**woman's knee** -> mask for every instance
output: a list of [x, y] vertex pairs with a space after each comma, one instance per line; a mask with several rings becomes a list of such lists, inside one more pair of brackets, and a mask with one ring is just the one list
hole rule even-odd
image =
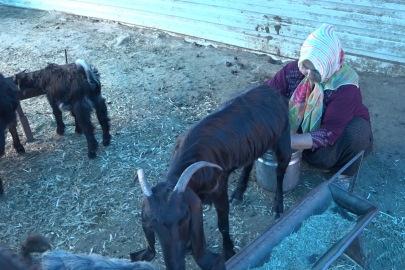
[[328, 169], [334, 166], [334, 165], [336, 161], [332, 158], [330, 158], [334, 156], [331, 152], [332, 149], [325, 147], [327, 148], [320, 148], [315, 150], [307, 149], [303, 151], [303, 158], [312, 166], [319, 169]]

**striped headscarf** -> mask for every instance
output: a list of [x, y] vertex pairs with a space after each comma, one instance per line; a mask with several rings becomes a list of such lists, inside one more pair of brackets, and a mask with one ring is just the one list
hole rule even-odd
[[334, 31], [334, 26], [327, 24], [323, 24], [322, 26], [309, 35], [302, 45], [298, 65], [301, 69], [303, 60], [307, 60], [311, 61], [317, 71], [321, 74], [321, 83], [315, 83], [314, 89], [311, 91], [310, 83], [308, 79], [304, 78], [294, 91], [289, 101], [290, 115], [291, 132], [295, 133], [301, 124], [303, 133], [307, 133], [319, 129], [321, 122], [323, 104], [324, 90], [335, 90], [342, 85], [351, 84], [358, 86], [358, 76], [355, 71], [342, 61], [344, 56], [340, 41]]

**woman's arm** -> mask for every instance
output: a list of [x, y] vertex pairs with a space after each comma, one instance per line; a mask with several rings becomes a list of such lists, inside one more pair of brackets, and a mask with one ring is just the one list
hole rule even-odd
[[291, 134], [291, 145], [293, 149], [315, 149], [329, 146], [334, 144], [341, 135], [348, 124], [355, 114], [359, 102], [361, 103], [360, 89], [353, 85], [344, 85], [333, 93], [323, 115], [321, 126], [318, 130], [305, 134]]
[[353, 85], [343, 85], [331, 95], [329, 102], [322, 117], [322, 122], [319, 130], [313, 131], [311, 133], [313, 140], [313, 147], [314, 149], [322, 147], [326, 147], [334, 144], [344, 131], [347, 125], [354, 117], [358, 104], [361, 104], [360, 89]]

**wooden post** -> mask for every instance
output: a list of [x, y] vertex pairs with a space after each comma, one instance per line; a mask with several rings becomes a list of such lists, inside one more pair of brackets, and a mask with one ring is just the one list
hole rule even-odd
[[20, 103], [19, 102], [17, 109], [17, 113], [19, 117], [20, 123], [21, 123], [25, 134], [27, 139], [27, 142], [33, 142], [34, 140], [34, 136], [33, 138], [32, 132], [30, 128], [29, 123], [21, 107]]

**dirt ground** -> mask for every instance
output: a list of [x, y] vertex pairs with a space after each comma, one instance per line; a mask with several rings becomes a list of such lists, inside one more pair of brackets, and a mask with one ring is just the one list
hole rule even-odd
[[[36, 140], [28, 144], [20, 126], [19, 133], [26, 150], [25, 155], [18, 155], [12, 147], [11, 135], [7, 134], [6, 153], [0, 160], [0, 177], [5, 181], [5, 195], [0, 200], [0, 244], [17, 250], [28, 234], [41, 233], [50, 238], [54, 249], [63, 249], [77, 253], [96, 253], [117, 258], [129, 258], [129, 253], [145, 248], [146, 244], [140, 221], [140, 202], [142, 195], [136, 176], [136, 169], [143, 168], [150, 183], [154, 184], [164, 175], [175, 139], [193, 123], [200, 119], [236, 93], [262, 83], [275, 74], [282, 66], [273, 62], [270, 57], [232, 48], [196, 43], [180, 36], [174, 36], [155, 30], [132, 27], [113, 22], [59, 13], [22, 9], [0, 5], [0, 24], [3, 30], [0, 34], [0, 71], [6, 78], [24, 69], [32, 71], [45, 67], [47, 63], [65, 64], [64, 49], [67, 49], [69, 63], [81, 57], [96, 66], [101, 74], [102, 92], [107, 101], [111, 124], [112, 144], [108, 147], [100, 146], [96, 160], [88, 160], [85, 138], [74, 133], [74, 120], [67, 112], [64, 117], [67, 128], [64, 136], [56, 136], [56, 125], [50, 108], [44, 96], [29, 99], [21, 102]], [[355, 192], [378, 206], [381, 213], [362, 231], [363, 241], [370, 269], [404, 269], [405, 263], [405, 157], [404, 134], [405, 122], [403, 100], [405, 100], [404, 85], [405, 79], [369, 74], [360, 74], [363, 98], [371, 113], [374, 136], [374, 152], [363, 161]], [[231, 208], [230, 219], [231, 233], [237, 250], [241, 249], [272, 224], [273, 195], [258, 186], [253, 172], [243, 205]], [[303, 163], [300, 186], [285, 195], [286, 210], [290, 208], [313, 188], [332, 176], [328, 173], [314, 169]], [[209, 248], [215, 252], [221, 252], [221, 234], [217, 231], [215, 209], [204, 208], [204, 224]], [[330, 269], [360, 269], [354, 263], [342, 257]], [[197, 269], [191, 256], [187, 254], [188, 269]], [[101, 143], [101, 127], [95, 121], [96, 137]], [[231, 192], [240, 171], [236, 171], [230, 180]], [[153, 264], [163, 264], [160, 248]]]

